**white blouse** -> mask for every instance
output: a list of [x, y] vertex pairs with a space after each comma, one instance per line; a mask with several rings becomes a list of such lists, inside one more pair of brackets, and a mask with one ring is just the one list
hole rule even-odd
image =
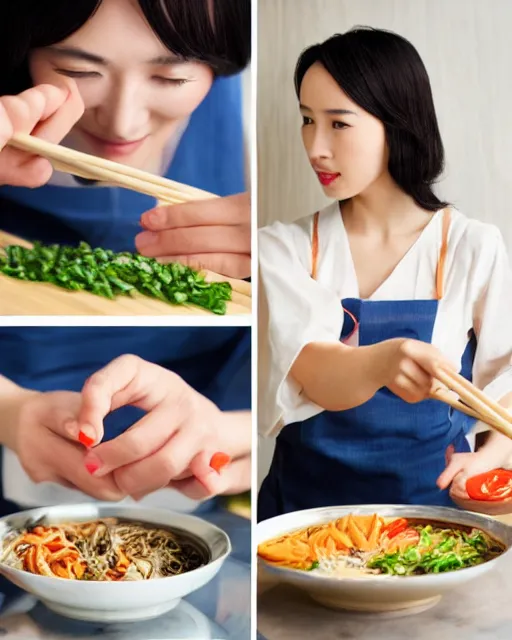
[[[276, 223], [259, 231], [259, 260], [264, 306], [268, 307], [268, 327], [262, 338], [260, 362], [264, 369], [260, 374], [259, 430], [262, 436], [276, 435], [283, 426], [321, 413], [323, 409], [308, 399], [288, 372], [306, 344], [313, 342], [338, 342], [343, 326], [342, 298], [359, 298], [358, 284], [347, 235], [337, 201], [320, 212], [318, 226], [319, 247], [316, 280], [311, 279], [313, 215], [290, 224]], [[445, 266], [444, 297], [440, 300], [431, 343], [454, 363], [459, 365], [467, 344], [469, 330], [474, 329], [478, 342], [473, 369], [473, 383], [497, 401], [512, 390], [512, 273], [502, 235], [497, 227], [469, 218], [452, 208]], [[368, 300], [397, 300], [430, 299], [434, 298], [436, 270], [442, 238], [442, 211], [434, 215], [417, 240], [390, 275]], [[357, 331], [348, 344], [358, 346]]]

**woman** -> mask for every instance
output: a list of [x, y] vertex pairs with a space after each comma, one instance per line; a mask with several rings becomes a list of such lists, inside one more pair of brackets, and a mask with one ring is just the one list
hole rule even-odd
[[[35, 190], [10, 186], [0, 189], [0, 216], [2, 229], [29, 239], [73, 244], [80, 240], [118, 250], [138, 250], [148, 256], [187, 260], [233, 277], [250, 277], [250, 213], [245, 181], [240, 72], [247, 66], [250, 54], [250, 0], [220, 2], [171, 0], [155, 3], [131, 0], [87, 0], [71, 5], [63, 0], [46, 0], [27, 10], [22, 1], [11, 7], [0, 22], [7, 27], [2, 37], [3, 65], [0, 88], [4, 110], [12, 117], [15, 131], [28, 131], [19, 94], [32, 86], [53, 85], [71, 90], [67, 113], [53, 119], [64, 145], [162, 175], [230, 199], [172, 208], [173, 220], [169, 208], [140, 217], [156, 205], [152, 198], [122, 189], [99, 187], [57, 172], [46, 186]], [[69, 87], [76, 82], [78, 95]]]
[[371, 29], [355, 29], [304, 50], [296, 67], [295, 84], [303, 120], [302, 133], [305, 150], [325, 194], [335, 202], [320, 212], [289, 225], [278, 223], [262, 230], [259, 242], [261, 275], [269, 311], [270, 374], [263, 406], [277, 407], [278, 413], [265, 412], [260, 418], [263, 435], [279, 434], [270, 471], [262, 485], [258, 506], [260, 519], [299, 509], [337, 504], [384, 503], [459, 505], [486, 511], [489, 506], [466, 501], [465, 477], [503, 465], [512, 455], [512, 442], [495, 432], [478, 452], [471, 452], [466, 435], [473, 424], [441, 403], [428, 399], [438, 363], [453, 367], [507, 407], [512, 404], [511, 276], [503, 240], [496, 227], [469, 219], [436, 196], [431, 188], [443, 169], [443, 150], [427, 73], [413, 45], [393, 33]]

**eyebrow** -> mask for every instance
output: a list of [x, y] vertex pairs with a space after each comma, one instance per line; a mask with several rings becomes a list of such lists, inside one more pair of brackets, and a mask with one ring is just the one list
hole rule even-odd
[[104, 65], [108, 64], [107, 60], [101, 57], [78, 48], [73, 47], [69, 46], [65, 47], [49, 46], [47, 49], [53, 53], [62, 56], [70, 57], [76, 59], [83, 60], [94, 63]]
[[[355, 112], [350, 110], [344, 109], [328, 109], [324, 110], [324, 112], [330, 115], [353, 115], [357, 116], [358, 114]], [[299, 106], [301, 110], [303, 110], [311, 112], [311, 108], [307, 107], [306, 105], [300, 104]]]
[[163, 65], [172, 65], [183, 64], [189, 61], [186, 58], [171, 54], [172, 55], [166, 55], [157, 57], [152, 59], [148, 61], [148, 64]]
[[[46, 48], [55, 54], [106, 66], [109, 64], [108, 60], [79, 48], [71, 46], [64, 47], [58, 46], [50, 46]], [[186, 59], [172, 54], [160, 56], [147, 61], [147, 64], [162, 65], [172, 65], [183, 64], [188, 61]]]

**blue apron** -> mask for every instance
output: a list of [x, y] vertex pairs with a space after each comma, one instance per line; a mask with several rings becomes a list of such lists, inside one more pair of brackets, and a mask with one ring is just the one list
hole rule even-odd
[[[304, 421], [287, 425], [278, 436], [271, 468], [261, 487], [258, 499], [258, 519], [262, 520], [292, 511], [327, 506], [358, 504], [414, 504], [454, 506], [447, 491], [439, 491], [436, 480], [445, 467], [445, 450], [452, 443], [458, 452], [471, 451], [466, 436], [474, 421], [436, 401], [430, 400], [415, 404], [406, 403], [386, 388], [382, 388], [368, 401], [359, 407], [337, 412], [325, 411]], [[342, 305], [345, 312], [341, 341], [346, 340], [355, 327], [354, 320], [359, 326], [359, 346], [366, 346], [396, 338], [406, 338], [431, 343], [438, 307], [438, 300], [375, 301], [344, 298]], [[476, 341], [471, 338], [462, 359], [462, 375], [470, 379]]]
[[[0, 328], [0, 373], [23, 386], [43, 391], [60, 389], [78, 391], [87, 377], [112, 359], [124, 353], [133, 353], [175, 371], [194, 387], [225, 410], [250, 409], [250, 331], [246, 329], [218, 328], [93, 328], [85, 327], [63, 328]], [[90, 245], [119, 250], [135, 250], [134, 237], [140, 230], [139, 222], [141, 214], [155, 205], [155, 199], [120, 188], [47, 186], [37, 189], [0, 187], [0, 229], [31, 240], [75, 244], [85, 239]], [[206, 98], [192, 115], [166, 176], [172, 179], [221, 195], [229, 195], [244, 191], [244, 151], [240, 76], [216, 79]], [[131, 426], [142, 413], [128, 406], [111, 414], [105, 424], [107, 441]], [[13, 508], [5, 503], [0, 505], [0, 513]]]

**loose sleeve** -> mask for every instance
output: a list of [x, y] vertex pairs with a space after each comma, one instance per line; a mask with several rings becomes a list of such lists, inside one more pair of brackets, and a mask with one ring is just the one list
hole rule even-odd
[[260, 324], [259, 341], [260, 363], [260, 386], [259, 429], [261, 435], [275, 435], [280, 427], [293, 421], [307, 419], [323, 410], [302, 394], [300, 386], [294, 381], [289, 372], [294, 362], [305, 345], [312, 342], [338, 342], [341, 331], [343, 319], [342, 308], [337, 293], [329, 290], [311, 278], [311, 243], [307, 223], [288, 225], [277, 223], [259, 231], [260, 299]]
[[[480, 236], [480, 242], [484, 240], [483, 257], [479, 262], [480, 278], [484, 274], [488, 275], [483, 283], [474, 308], [473, 324], [477, 342], [473, 371], [473, 383], [495, 400], [499, 400], [512, 391], [512, 273], [505, 245], [501, 234], [498, 229], [491, 227], [488, 236], [484, 239]], [[477, 273], [468, 275], [477, 278]]]

